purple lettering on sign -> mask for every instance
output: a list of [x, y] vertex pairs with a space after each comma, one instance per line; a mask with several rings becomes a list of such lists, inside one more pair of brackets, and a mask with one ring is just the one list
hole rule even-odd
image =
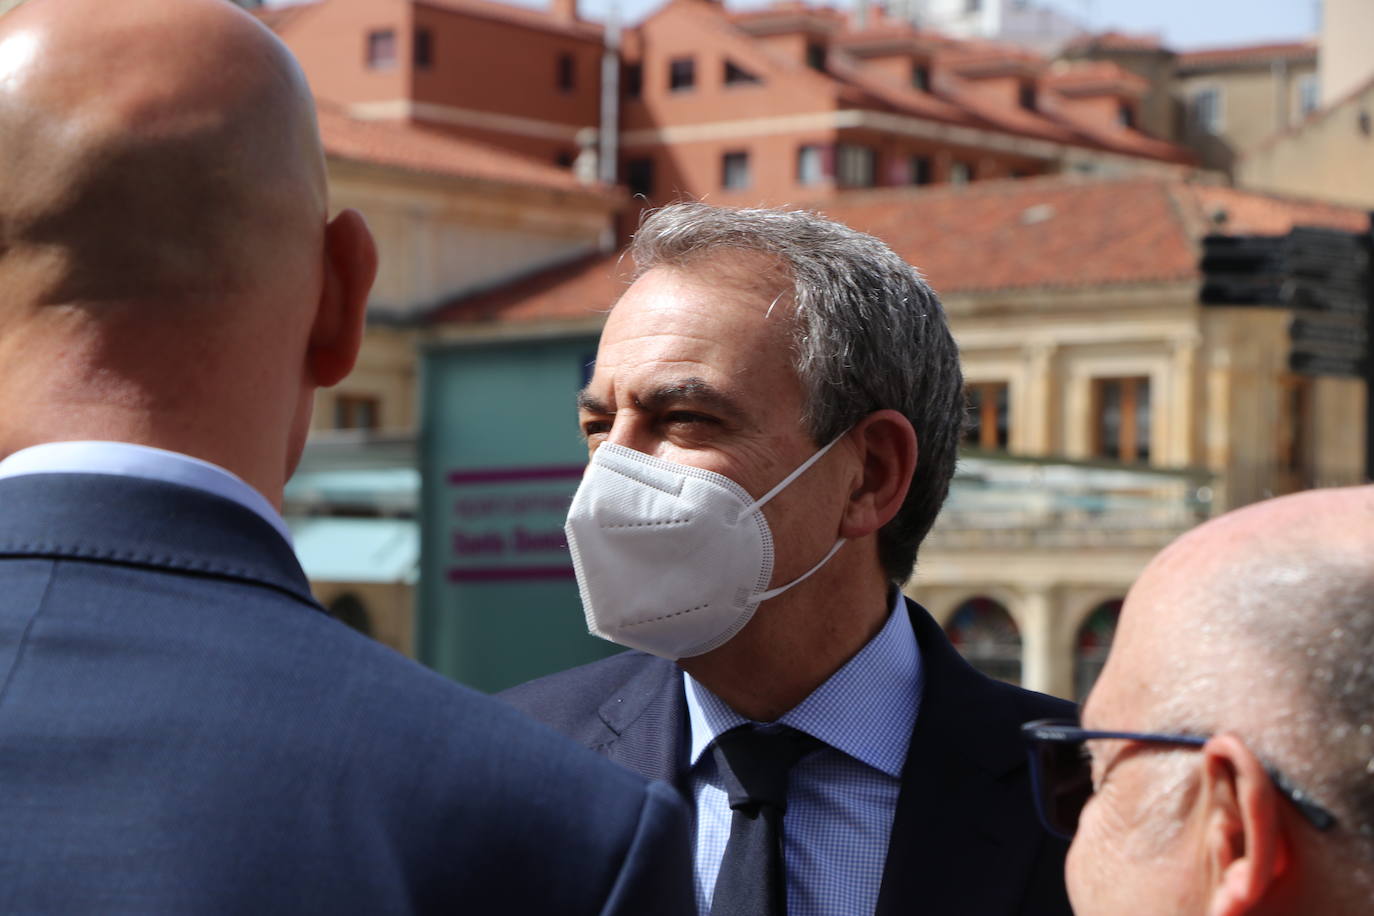
[[499, 468], [456, 470], [450, 470], [445, 477], [450, 485], [459, 486], [476, 484], [513, 483], [546, 480], [567, 480], [580, 479], [584, 470], [584, 465], [563, 465], [559, 466], [540, 466], [520, 468]]
[[446, 577], [450, 582], [488, 582], [542, 580], [563, 580], [576, 578], [572, 566], [530, 566], [528, 567], [501, 567], [451, 568], [447, 570]]
[[530, 531], [522, 527], [517, 526], [514, 530], [514, 551], [519, 552], [566, 550], [566, 541], [564, 532], [560, 529], [554, 529], [538, 531]]
[[505, 538], [498, 532], [486, 532], [475, 534], [462, 531], [454, 531], [452, 537], [452, 544], [454, 553], [460, 556], [471, 556], [498, 555], [505, 552]]

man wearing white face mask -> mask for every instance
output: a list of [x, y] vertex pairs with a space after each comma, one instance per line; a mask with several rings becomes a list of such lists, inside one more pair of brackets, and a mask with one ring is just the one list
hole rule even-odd
[[569, 514], [567, 530], [590, 631], [636, 650], [508, 691], [505, 699], [632, 770], [674, 783], [695, 806], [697, 909], [713, 916], [1066, 914], [1062, 843], [1038, 830], [1018, 726], [1026, 720], [1072, 714], [1069, 704], [989, 680], [964, 663], [926, 612], [899, 593], [952, 478], [963, 417], [962, 382], [956, 350], [938, 301], [916, 272], [877, 240], [807, 213], [681, 204], [652, 214], [634, 240], [639, 277], [610, 313], [579, 412], [592, 460]]

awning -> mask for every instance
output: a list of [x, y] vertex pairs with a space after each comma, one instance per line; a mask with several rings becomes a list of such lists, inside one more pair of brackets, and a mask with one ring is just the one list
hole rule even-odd
[[418, 523], [411, 519], [377, 518], [296, 517], [288, 519], [296, 552], [309, 579], [324, 582], [393, 583], [414, 584], [418, 580], [420, 543]]

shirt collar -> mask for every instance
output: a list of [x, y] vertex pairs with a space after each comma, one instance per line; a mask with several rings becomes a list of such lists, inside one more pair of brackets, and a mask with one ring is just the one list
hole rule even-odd
[[292, 540], [284, 519], [262, 494], [228, 470], [201, 459], [175, 452], [131, 443], [104, 441], [71, 441], [46, 443], [26, 448], [12, 454], [0, 461], [0, 478], [39, 473], [91, 473], [127, 476], [163, 481], [206, 491], [244, 506], [263, 518], [290, 544]]
[[[805, 732], [856, 759], [895, 778], [900, 778], [919, 708], [923, 679], [921, 660], [903, 597], [898, 590], [887, 622], [867, 645], [810, 695], [777, 721]], [[689, 763], [694, 767], [716, 736], [749, 721], [684, 672], [691, 738]]]

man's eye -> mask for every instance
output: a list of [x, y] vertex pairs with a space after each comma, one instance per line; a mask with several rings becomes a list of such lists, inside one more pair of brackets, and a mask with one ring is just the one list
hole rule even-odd
[[674, 424], [703, 424], [715, 422], [713, 418], [701, 414], [685, 411], [673, 411], [664, 416], [664, 422]]
[[590, 438], [600, 435], [605, 435], [610, 431], [611, 425], [610, 421], [606, 420], [587, 420], [582, 425], [582, 432], [585, 438]]

